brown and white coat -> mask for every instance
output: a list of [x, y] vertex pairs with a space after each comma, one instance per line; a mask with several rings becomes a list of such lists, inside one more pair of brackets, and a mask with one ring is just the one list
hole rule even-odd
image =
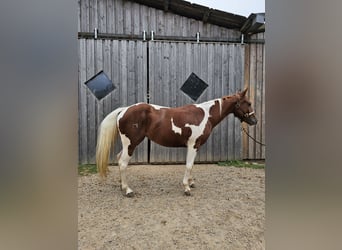
[[123, 145], [123, 149], [118, 155], [118, 161], [121, 177], [121, 186], [127, 196], [131, 196], [133, 192], [129, 187], [127, 183], [126, 170], [129, 161], [135, 149], [143, 140], [146, 137], [158, 144], [169, 147], [187, 147], [186, 171], [183, 180], [185, 190], [185, 194], [190, 195], [190, 187], [194, 187], [194, 182], [191, 174], [191, 170], [199, 147], [206, 142], [214, 127], [224, 119], [228, 114], [232, 113], [242, 121], [246, 122], [250, 125], [255, 125], [257, 122], [250, 104], [246, 97], [246, 90], [231, 96], [227, 96], [198, 104], [194, 104], [173, 108], [144, 103], [139, 103], [126, 107], [116, 109], [103, 120], [100, 127], [97, 145], [96, 158], [98, 170], [101, 176], [106, 176], [108, 169], [108, 158], [111, 145], [118, 131]]

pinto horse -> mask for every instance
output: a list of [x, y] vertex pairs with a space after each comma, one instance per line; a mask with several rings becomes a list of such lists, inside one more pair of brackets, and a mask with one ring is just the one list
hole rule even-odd
[[173, 108], [144, 103], [139, 103], [126, 107], [117, 108], [105, 117], [100, 126], [99, 130], [96, 153], [96, 160], [98, 171], [101, 177], [106, 177], [108, 172], [108, 159], [112, 144], [119, 132], [122, 144], [122, 150], [117, 156], [121, 179], [121, 187], [127, 197], [133, 196], [133, 190], [127, 185], [126, 170], [129, 161], [135, 149], [143, 140], [146, 137], [158, 144], [169, 147], [187, 147], [186, 168], [183, 183], [186, 195], [190, 195], [190, 187], [194, 187], [194, 181], [192, 177], [191, 172], [196, 154], [200, 147], [206, 142], [214, 127], [224, 119], [228, 114], [233, 113], [241, 122], [245, 122], [250, 125], [255, 125], [257, 121], [252, 108], [251, 103], [246, 97], [247, 88], [244, 91], [236, 93], [235, 95], [227, 96], [198, 104], [194, 104]]

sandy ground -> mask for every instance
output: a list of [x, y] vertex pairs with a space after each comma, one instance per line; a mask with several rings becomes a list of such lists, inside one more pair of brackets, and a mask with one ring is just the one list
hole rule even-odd
[[195, 165], [192, 172], [197, 186], [191, 190], [193, 196], [184, 196], [181, 182], [185, 169], [184, 165], [138, 165], [128, 167], [128, 181], [135, 194], [133, 198], [125, 198], [120, 190], [119, 179], [119, 172], [117, 166], [110, 167], [111, 172], [108, 179], [102, 184], [97, 174], [80, 177], [78, 187], [79, 191], [78, 238], [79, 249], [230, 249], [234, 250], [243, 249], [265, 249], [264, 235], [265, 225], [265, 173], [263, 169], [255, 169], [228, 167], [222, 167], [215, 165]]

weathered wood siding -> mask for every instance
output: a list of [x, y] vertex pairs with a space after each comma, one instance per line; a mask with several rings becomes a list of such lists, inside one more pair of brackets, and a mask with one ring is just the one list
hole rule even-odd
[[141, 35], [143, 31], [149, 32], [154, 31], [155, 35], [166, 36], [195, 36], [198, 31], [202, 37], [217, 37], [231, 39], [240, 38], [240, 31], [232, 30], [193, 19], [174, 14], [129, 1], [121, 0], [78, 0], [78, 17], [79, 21], [78, 32], [93, 32], [94, 28], [98, 28], [98, 32], [103, 33], [133, 35]]
[[[146, 102], [147, 84], [147, 67], [146, 63], [147, 51], [146, 43], [138, 41], [101, 40], [85, 39], [79, 39], [79, 157], [80, 163], [95, 163], [95, 154], [98, 126], [105, 116], [115, 109], [122, 106], [127, 106], [139, 102]], [[101, 70], [105, 72], [115, 85], [116, 89], [100, 101], [97, 100], [84, 83], [86, 81]], [[145, 140], [136, 150], [131, 162], [147, 162], [148, 158], [147, 153], [147, 140]], [[116, 154], [122, 145], [118, 145], [115, 150]], [[112, 157], [112, 161], [116, 162], [116, 157]]]
[[[179, 106], [195, 102], [180, 90], [181, 86], [188, 77], [193, 72], [210, 85], [196, 102], [199, 103], [226, 95], [234, 93], [243, 87], [244, 63], [244, 46], [239, 44], [203, 43], [175, 42], [157, 42], [149, 42], [149, 75], [151, 103], [167, 106]], [[242, 158], [242, 145], [241, 122], [231, 115], [216, 127], [206, 143], [201, 147], [198, 155], [195, 161], [208, 162]], [[186, 149], [166, 148], [153, 143], [152, 142], [150, 158], [151, 162], [183, 162], [186, 158]]]
[[[248, 95], [253, 104], [258, 122], [256, 126], [251, 127], [244, 125], [245, 129], [247, 130], [250, 135], [260, 142], [265, 143], [265, 44], [250, 44], [245, 47], [246, 52], [245, 55], [245, 87], [249, 87]], [[253, 140], [249, 138], [246, 134], [243, 134], [243, 158], [248, 159], [265, 159], [265, 147], [257, 143]], [[264, 33], [260, 33], [252, 36], [253, 39], [264, 39]]]

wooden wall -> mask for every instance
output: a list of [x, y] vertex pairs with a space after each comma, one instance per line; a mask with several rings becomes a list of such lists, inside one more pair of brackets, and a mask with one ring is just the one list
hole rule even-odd
[[[260, 142], [265, 143], [265, 44], [250, 44], [245, 47], [245, 87], [248, 87], [249, 89], [248, 95], [253, 104], [258, 122], [257, 126], [250, 127], [244, 124], [244, 127], [250, 135]], [[243, 159], [265, 159], [265, 147], [257, 143], [251, 139], [244, 133], [243, 136]], [[253, 39], [264, 39], [264, 33], [260, 33], [252, 36]]]
[[240, 38], [240, 32], [200, 21], [160, 10], [136, 3], [123, 0], [78, 0], [78, 18], [79, 22], [78, 29], [79, 32], [93, 32], [94, 28], [98, 28], [98, 32], [102, 33], [140, 35], [144, 31], [149, 32], [154, 31], [155, 35], [166, 36], [195, 36], [196, 32], [200, 32], [202, 37], [217, 37], [231, 39]]
[[[147, 51], [146, 44], [141, 41], [98, 40], [88, 39], [79, 39], [79, 159], [80, 163], [95, 163], [95, 152], [98, 126], [105, 116], [118, 107], [130, 105], [139, 102], [146, 102], [147, 84], [147, 64], [146, 66]], [[116, 89], [100, 101], [97, 100], [84, 83], [102, 69], [115, 85]], [[132, 162], [147, 162], [147, 141], [144, 141], [138, 148], [135, 153]], [[116, 154], [121, 146], [120, 143], [116, 148]]]

